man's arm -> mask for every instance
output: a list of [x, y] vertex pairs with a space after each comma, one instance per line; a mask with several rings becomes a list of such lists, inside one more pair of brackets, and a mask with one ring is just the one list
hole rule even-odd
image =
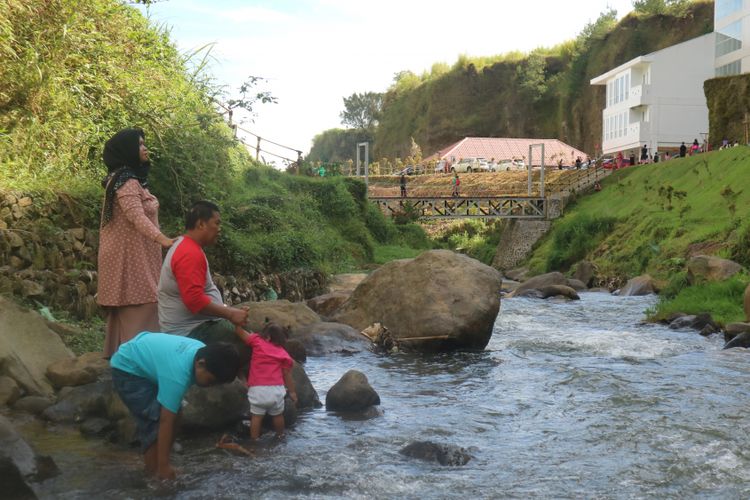
[[247, 321], [248, 314], [248, 310], [221, 305], [211, 302], [198, 311], [201, 314], [211, 316], [215, 316], [226, 319], [237, 326], [244, 326]]
[[160, 415], [159, 428], [157, 442], [157, 476], [161, 479], [174, 479], [176, 474], [170, 463], [170, 454], [174, 438], [174, 431], [177, 414], [174, 413], [162, 406]]

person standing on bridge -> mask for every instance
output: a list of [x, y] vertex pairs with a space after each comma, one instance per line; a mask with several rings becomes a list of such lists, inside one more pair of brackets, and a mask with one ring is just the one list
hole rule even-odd
[[407, 191], [406, 187], [407, 181], [406, 175], [402, 172], [400, 179], [400, 189], [401, 197], [403, 198], [407, 196]]
[[453, 197], [457, 197], [461, 194], [459, 194], [460, 184], [460, 179], [458, 175], [458, 173], [454, 172], [454, 176], [451, 183], [452, 185], [452, 195]]

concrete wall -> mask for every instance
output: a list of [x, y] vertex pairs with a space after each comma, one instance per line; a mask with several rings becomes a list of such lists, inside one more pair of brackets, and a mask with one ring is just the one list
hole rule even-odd
[[515, 220], [509, 220], [502, 232], [495, 256], [493, 260], [492, 266], [502, 271], [506, 271], [517, 267], [527, 258], [536, 242], [550, 230], [552, 222], [548, 220], [527, 220], [517, 219]]

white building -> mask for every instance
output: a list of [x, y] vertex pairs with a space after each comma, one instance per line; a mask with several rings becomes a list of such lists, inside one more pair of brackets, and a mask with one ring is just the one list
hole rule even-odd
[[715, 76], [727, 76], [750, 72], [750, 0], [715, 0], [714, 27], [716, 35], [715, 58]]
[[622, 151], [626, 157], [633, 150], [638, 158], [642, 146], [647, 144], [649, 156], [656, 151], [675, 150], [683, 141], [688, 145], [695, 139], [702, 143], [708, 132], [708, 112], [703, 87], [704, 81], [715, 76], [716, 33], [711, 33], [646, 55], [640, 56], [591, 80], [591, 85], [606, 85], [606, 104], [603, 111], [602, 154], [612, 154]]

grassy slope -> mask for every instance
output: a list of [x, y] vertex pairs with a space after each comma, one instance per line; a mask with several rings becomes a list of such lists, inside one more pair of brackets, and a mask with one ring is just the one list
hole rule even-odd
[[[747, 281], [742, 277], [735, 284], [713, 285], [701, 292], [694, 289], [683, 289], [685, 261], [691, 255], [705, 253], [735, 259], [747, 267], [747, 235], [750, 228], [750, 148], [739, 147], [683, 159], [621, 170], [605, 180], [602, 191], [580, 199], [576, 205], [567, 208], [565, 216], [555, 223], [552, 231], [538, 246], [529, 260], [529, 266], [536, 272], [553, 271], [554, 256], [563, 250], [561, 233], [572, 228], [583, 228], [571, 245], [589, 244], [587, 251], [578, 257], [593, 260], [604, 280], [618, 284], [630, 277], [646, 272], [669, 285], [669, 295], [678, 294], [676, 304], [663, 303], [656, 312], [658, 318], [673, 311], [696, 312], [711, 310], [723, 321], [739, 320], [743, 318], [741, 299], [733, 306], [720, 308], [706, 303], [707, 297], [719, 295], [734, 301], [738, 290]], [[608, 218], [615, 219], [611, 229], [598, 234], [586, 230], [586, 220], [603, 220]]]
[[123, 126], [141, 126], [152, 154], [151, 189], [160, 200], [160, 221], [168, 234], [179, 234], [185, 208], [198, 198], [211, 199], [221, 205], [227, 225], [220, 245], [213, 250], [214, 271], [252, 276], [259, 272], [281, 272], [303, 267], [335, 272], [371, 263], [378, 245], [425, 247], [426, 239], [417, 226], [396, 227], [365, 202], [364, 183], [337, 178], [315, 179], [287, 175], [256, 164], [217, 112], [211, 98], [222, 96], [210, 77], [200, 71], [201, 54], [191, 57], [179, 53], [164, 30], [153, 26], [135, 9], [116, 0], [51, 0], [43, 2], [0, 0], [0, 187], [34, 195], [36, 204], [68, 202], [80, 207], [82, 225], [96, 229], [102, 192], [100, 181], [106, 171], [100, 159], [104, 141]]

